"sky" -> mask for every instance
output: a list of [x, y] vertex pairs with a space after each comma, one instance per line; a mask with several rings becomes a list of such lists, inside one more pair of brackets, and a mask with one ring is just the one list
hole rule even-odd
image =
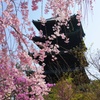
[[[86, 46], [87, 47], [90, 52], [91, 50], [91, 53], [94, 53], [98, 50], [96, 49], [100, 49], [100, 11], [99, 13], [100, 5], [100, 0], [95, 0], [94, 6], [93, 13], [89, 13], [88, 16], [88, 20], [85, 24], [85, 22], [83, 22], [84, 31], [86, 35], [84, 39]], [[88, 70], [94, 75], [100, 78], [100, 74], [93, 66], [89, 66]], [[88, 77], [91, 79], [95, 79], [91, 76]], [[89, 75], [89, 73], [87, 74]]]
[[[95, 0], [94, 6], [93, 13], [89, 13], [88, 15], [88, 19], [86, 23], [84, 21], [83, 23], [84, 31], [86, 35], [84, 41], [85, 39], [85, 43], [88, 49], [89, 47], [90, 49], [90, 46], [93, 52], [96, 51], [97, 48], [100, 49], [100, 43], [99, 45], [100, 41], [100, 12], [99, 11], [100, 7], [99, 9], [100, 5], [100, 0]], [[92, 48], [91, 46], [92, 44]]]
[[[100, 13], [99, 11], [100, 7], [99, 9], [100, 4], [100, 0], [95, 0], [94, 4], [93, 2], [94, 9], [93, 7], [93, 12], [89, 11], [88, 13], [88, 17], [85, 18], [85, 20], [82, 20], [82, 24], [85, 34], [84, 40], [87, 48], [89, 52], [90, 50], [92, 53], [96, 52], [97, 49], [100, 49], [100, 44], [99, 46], [100, 40], [100, 31], [99, 33], [100, 29], [99, 31], [100, 27]], [[34, 13], [28, 14], [31, 15], [30, 21], [31, 20], [35, 20], [40, 19], [41, 14], [42, 16], [41, 4], [40, 2], [39, 7], [39, 9], [38, 10], [33, 12]], [[92, 66], [89, 66], [88, 69], [93, 75], [100, 77], [100, 73]], [[43, 15], [45, 18], [49, 18], [50, 17], [50, 13], [46, 15], [43, 14]], [[88, 74], [90, 79], [94, 79], [91, 75], [90, 76], [88, 72], [87, 74]], [[44, 0], [43, 2], [44, 4], [46, 0]], [[36, 29], [35, 30], [38, 32]], [[88, 54], [87, 52], [86, 54]]]

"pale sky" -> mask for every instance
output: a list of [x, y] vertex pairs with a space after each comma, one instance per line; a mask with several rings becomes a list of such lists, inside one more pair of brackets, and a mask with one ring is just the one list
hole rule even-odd
[[87, 48], [91, 48], [90, 47], [92, 43], [92, 49], [93, 51], [97, 49], [97, 48], [100, 49], [100, 0], [95, 0], [93, 14], [91, 13], [88, 14], [88, 19], [87, 23], [85, 23], [83, 24], [84, 30], [86, 34], [85, 39], [85, 41]]
[[[88, 49], [90, 48], [89, 52], [91, 50], [92, 53], [96, 52], [97, 49], [100, 49], [100, 0], [95, 0], [93, 14], [89, 13], [88, 16], [88, 20], [87, 24], [85, 23], [83, 24], [84, 30], [84, 31], [86, 34], [84, 41], [85, 39], [85, 43]], [[88, 67], [90, 67], [89, 70], [92, 74], [100, 78], [100, 72], [97, 71], [94, 67], [90, 66]], [[93, 77], [89, 75], [89, 78], [92, 79], [93, 79]], [[91, 46], [92, 44], [92, 48]]]

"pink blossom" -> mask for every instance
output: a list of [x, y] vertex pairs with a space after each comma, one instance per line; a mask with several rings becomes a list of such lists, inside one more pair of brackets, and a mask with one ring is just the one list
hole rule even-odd
[[22, 85], [26, 84], [26, 79], [23, 77], [15, 77], [14, 79], [14, 83], [18, 85], [24, 84]]
[[18, 55], [23, 66], [24, 65], [26, 64], [27, 66], [27, 64], [31, 65], [32, 63], [32, 59], [27, 53], [23, 51], [24, 52], [19, 52]]
[[62, 39], [65, 39], [66, 37], [63, 32], [61, 35]]
[[46, 20], [45, 18], [41, 17], [40, 16], [40, 20], [43, 26], [45, 26]]
[[66, 38], [65, 43], [69, 43], [69, 38]]
[[59, 37], [60, 36], [59, 31], [54, 32], [55, 35]]
[[35, 3], [33, 7], [32, 5], [32, 10], [37, 10], [38, 8], [38, 7]]
[[55, 40], [56, 36], [54, 35], [51, 35]]
[[79, 23], [76, 25], [80, 26], [80, 23]]
[[37, 3], [42, 0], [32, 0], [32, 10], [37, 10], [38, 8]]
[[16, 100], [30, 100], [28, 96], [24, 93], [21, 93], [17, 95]]
[[1, 33], [0, 34], [0, 45], [4, 40], [5, 35]]
[[52, 87], [56, 85], [54, 84], [47, 83], [47, 84], [48, 87]]
[[[49, 53], [53, 52], [57, 55], [60, 51], [58, 50], [59, 46], [60, 45], [54, 44], [53, 46], [52, 42], [57, 36], [61, 36], [65, 41], [67, 44], [70, 40], [62, 33], [60, 33], [60, 28], [62, 24], [66, 25], [66, 27], [69, 27], [65, 21], [68, 21], [71, 14], [72, 14], [72, 10], [69, 8], [74, 8], [74, 4], [78, 5], [79, 7], [77, 14], [78, 14], [77, 17], [76, 17], [80, 25], [80, 21], [82, 17], [82, 14], [80, 9], [82, 4], [88, 4], [85, 2], [88, 2], [92, 10], [93, 8], [93, 0], [47, 0], [46, 9], [45, 7], [45, 12], [50, 12], [48, 11], [52, 10], [52, 16], [56, 17], [54, 16], [60, 16], [54, 20], [58, 20], [58, 25], [54, 25], [53, 29], [54, 33], [54, 34], [48, 37], [48, 41], [45, 41], [45, 43], [36, 43], [42, 46], [43, 48], [39, 50], [35, 49], [35, 45], [34, 47], [32, 40], [32, 37], [36, 35], [35, 31], [34, 30], [32, 25], [31, 27], [31, 22], [29, 19], [29, 9], [31, 6], [33, 11], [38, 9], [38, 2], [42, 1], [40, 0], [32, 0], [31, 5], [30, 7], [29, 2], [25, 2], [25, 0], [19, 2], [16, 0], [0, 0], [0, 4], [2, 4], [0, 10], [0, 60], [0, 100], [4, 100], [5, 96], [7, 100], [8, 100], [7, 95], [9, 93], [11, 97], [13, 93], [16, 97], [14, 98], [17, 100], [44, 100], [43, 96], [48, 94], [48, 93], [53, 85], [51, 84], [46, 84], [45, 80], [43, 79], [47, 76], [43, 75], [44, 71], [44, 67], [45, 65], [44, 61], [46, 57], [46, 52], [50, 52]], [[41, 62], [39, 61], [43, 62], [41, 68], [39, 69], [38, 70], [34, 63], [36, 63]], [[47, 22], [46, 21], [44, 17], [41, 17], [41, 21], [43, 25]], [[27, 54], [30, 50], [34, 55], [34, 59]], [[28, 70], [29, 71], [31, 70], [34, 72], [30, 74], [27, 74]], [[57, 59], [55, 55], [52, 58], [53, 61]], [[40, 32], [40, 36], [43, 37], [43, 34], [41, 30]], [[31, 96], [29, 99], [29, 94], [31, 94]], [[18, 62], [19, 66], [16, 66]], [[31, 88], [29, 92], [29, 87]]]
[[21, 2], [21, 9], [27, 9], [28, 7], [27, 8], [28, 2]]

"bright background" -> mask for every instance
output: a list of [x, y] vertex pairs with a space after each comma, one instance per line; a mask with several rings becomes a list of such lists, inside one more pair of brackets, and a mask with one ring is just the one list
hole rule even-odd
[[[95, 0], [94, 6], [93, 13], [88, 13], [88, 19], [86, 21], [88, 22], [83, 22], [84, 32], [86, 33], [85, 40], [84, 38], [87, 49], [88, 47], [88, 52], [94, 53], [98, 50], [96, 49], [100, 49], [100, 0]], [[100, 78], [100, 72], [97, 71], [93, 66], [89, 66], [88, 69], [92, 74], [99, 78]], [[88, 74], [90, 79], [94, 79], [91, 75], [90, 76], [88, 72]]]
[[93, 51], [97, 49], [97, 48], [100, 49], [100, 44], [99, 46], [100, 42], [100, 0], [95, 0], [93, 13], [88, 13], [88, 18], [86, 24], [83, 22], [83, 24], [84, 30], [86, 34], [85, 39], [85, 41], [87, 48], [90, 48], [92, 44], [92, 49]]

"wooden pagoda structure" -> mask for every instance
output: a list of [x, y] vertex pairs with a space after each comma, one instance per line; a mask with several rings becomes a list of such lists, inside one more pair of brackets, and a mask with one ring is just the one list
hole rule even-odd
[[[44, 60], [45, 65], [44, 70], [45, 71], [44, 73], [46, 76], [45, 81], [51, 83], [55, 83], [62, 77], [63, 73], [69, 72], [73, 72], [78, 70], [78, 71], [83, 73], [81, 74], [85, 76], [84, 77], [85, 81], [89, 79], [88, 78], [84, 70], [84, 67], [88, 65], [88, 64], [84, 55], [84, 52], [86, 49], [86, 48], [84, 44], [83, 38], [85, 35], [84, 31], [83, 30], [82, 25], [78, 26], [78, 20], [76, 19], [76, 15], [72, 15], [74, 16], [71, 16], [69, 21], [68, 22], [69, 27], [68, 29], [66, 25], [61, 25], [60, 32], [60, 33], [64, 33], [67, 38], [69, 38], [69, 43], [65, 43], [64, 41], [66, 41], [60, 37], [57, 37], [53, 40], [51, 40], [53, 45], [56, 44], [60, 45], [59, 46], [59, 48], [58, 48], [60, 52], [57, 54], [53, 53], [46, 53], [46, 57], [47, 56]], [[54, 34], [53, 27], [53, 26], [58, 24], [58, 21], [55, 20], [55, 18], [49, 18], [51, 19], [47, 19], [45, 25], [42, 24], [40, 20], [36, 21], [34, 20], [32, 21], [35, 26], [38, 30], [42, 30], [43, 32], [43, 37], [36, 36], [31, 39], [35, 42], [37, 42], [46, 43], [44, 42], [48, 40], [48, 37]], [[57, 58], [58, 59], [54, 61], [50, 60], [52, 59], [52, 55], [55, 55]], [[77, 56], [78, 54], [78, 52], [79, 54], [82, 48], [82, 51], [84, 47], [84, 49], [85, 50], [81, 52], [82, 57]], [[43, 48], [38, 45], [38, 46], [41, 50]], [[43, 63], [40, 60], [39, 64]], [[81, 58], [81, 60], [79, 59]], [[74, 76], [73, 74], [72, 76]], [[34, 60], [34, 57], [33, 58]]]

